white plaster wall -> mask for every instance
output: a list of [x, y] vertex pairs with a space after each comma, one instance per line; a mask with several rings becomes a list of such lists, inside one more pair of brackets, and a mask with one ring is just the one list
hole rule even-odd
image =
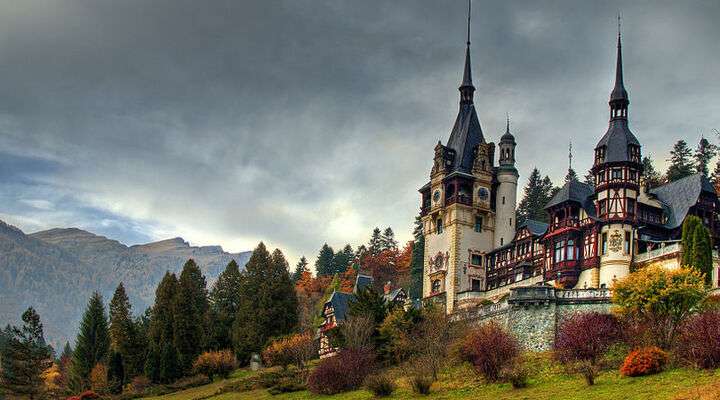
[[[499, 248], [501, 243], [506, 244], [510, 242], [514, 236], [516, 224], [515, 211], [516, 207], [517, 185], [518, 177], [511, 173], [500, 173], [497, 177], [500, 183], [497, 188], [496, 207], [496, 222], [494, 246]], [[505, 196], [505, 204], [501, 201]], [[510, 224], [510, 218], [512, 218], [512, 224]]]

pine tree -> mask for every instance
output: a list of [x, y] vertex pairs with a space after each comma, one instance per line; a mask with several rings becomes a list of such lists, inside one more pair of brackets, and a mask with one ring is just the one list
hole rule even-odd
[[681, 262], [683, 266], [691, 266], [693, 261], [694, 238], [695, 239], [694, 234], [696, 227], [702, 225], [702, 221], [696, 216], [690, 215], [683, 222], [681, 235], [682, 253]]
[[319, 278], [319, 276], [329, 276], [333, 275], [334, 271], [334, 267], [333, 263], [334, 257], [334, 251], [326, 242], [322, 247], [320, 251], [317, 259], [315, 263], [316, 274]]
[[669, 160], [670, 164], [666, 173], [666, 181], [669, 182], [675, 181], [684, 177], [691, 175], [693, 172], [693, 167], [691, 161], [691, 157], [692, 153], [687, 144], [684, 140], [680, 140], [675, 143], [672, 150], [670, 153], [671, 156]]
[[661, 182], [661, 177], [654, 167], [653, 161], [649, 156], [645, 156], [642, 160], [643, 168], [643, 175], [646, 185], [650, 188], [654, 188], [660, 186]]
[[125, 382], [125, 374], [123, 364], [123, 358], [121, 353], [116, 351], [112, 351], [108, 368], [107, 377], [108, 385], [110, 393], [114, 394], [118, 394], [122, 392], [123, 383]]
[[711, 176], [711, 181], [717, 193], [720, 193], [720, 160], [718, 160], [715, 165], [713, 172]]
[[43, 389], [43, 380], [41, 373], [52, 366], [52, 353], [50, 348], [45, 342], [43, 334], [43, 327], [38, 314], [31, 306], [22, 315], [23, 326], [19, 327], [6, 328], [4, 342], [0, 349], [0, 389], [8, 394], [20, 397], [26, 397], [32, 400], [39, 397]]
[[588, 170], [587, 174], [584, 177], [584, 183], [593, 187], [595, 186], [595, 177], [592, 171], [593, 170]]
[[578, 178], [577, 174], [574, 169], [570, 168], [569, 168], [567, 173], [564, 179], [565, 183], [569, 182], [573, 180], [578, 180]]
[[156, 383], [160, 383], [160, 373], [161, 355], [159, 350], [157, 346], [151, 345], [148, 352], [145, 362], [144, 369], [145, 375], [151, 382]]
[[156, 290], [155, 301], [152, 311], [152, 317], [150, 321], [149, 332], [149, 341], [156, 346], [161, 346], [165, 343], [174, 342], [174, 301], [178, 288], [178, 282], [176, 276], [167, 271]]
[[138, 339], [135, 324], [132, 318], [131, 304], [125, 290], [123, 283], [120, 283], [116, 289], [110, 303], [109, 310], [110, 323], [109, 328], [111, 347], [113, 351], [121, 354], [121, 359], [125, 363], [123, 373], [127, 372], [127, 376], [136, 376], [142, 373], [143, 360], [144, 356], [143, 347]]
[[528, 182], [524, 189], [524, 195], [518, 206], [517, 215], [518, 225], [530, 219], [548, 223], [549, 217], [544, 208], [554, 194], [554, 187], [548, 176], [542, 178], [538, 169], [534, 168], [529, 177]]
[[107, 317], [103, 303], [102, 296], [96, 292], [90, 298], [80, 326], [80, 331], [76, 340], [75, 348], [71, 365], [70, 382], [71, 388], [75, 391], [80, 391], [89, 388], [89, 379], [90, 373], [96, 364], [106, 362], [110, 349], [110, 338], [108, 330], [108, 326]]
[[205, 319], [208, 307], [206, 280], [201, 271], [194, 261], [190, 259], [184, 265], [178, 281], [178, 288], [173, 305], [174, 309], [174, 323], [173, 327], [175, 348], [178, 354], [180, 373], [183, 375], [190, 372], [194, 361], [204, 348], [206, 343], [205, 330]]
[[383, 297], [375, 290], [370, 285], [361, 290], [357, 293], [355, 298], [350, 301], [348, 307], [348, 315], [351, 317], [356, 317], [363, 316], [371, 318], [376, 325], [380, 325], [387, 315], [387, 308]]
[[699, 224], [695, 226], [693, 233], [693, 245], [691, 253], [692, 257], [690, 264], [701, 272], [705, 274], [706, 285], [712, 284], [712, 271], [713, 267], [711, 242], [709, 230], [703, 224]]
[[213, 343], [216, 349], [228, 349], [232, 347], [231, 330], [240, 300], [240, 291], [241, 276], [238, 265], [233, 259], [227, 266], [225, 270], [220, 274], [214, 286], [210, 295], [211, 308], [215, 321], [212, 332]]
[[73, 352], [69, 342], [66, 342], [61, 355], [58, 361], [57, 361], [59, 369], [59, 375], [56, 381], [58, 386], [63, 392], [67, 391], [69, 383], [70, 364], [72, 361], [72, 356]]
[[305, 256], [302, 256], [298, 263], [297, 264], [294, 272], [293, 273], [292, 278], [293, 282], [296, 282], [300, 280], [304, 272], [305, 272], [310, 270], [306, 267], [308, 266], [308, 262]]
[[262, 241], [254, 251], [243, 273], [240, 288], [240, 301], [233, 328], [233, 340], [234, 348], [239, 360], [243, 363], [248, 362], [252, 353], [261, 351], [269, 338], [290, 333], [297, 323], [297, 299], [294, 288], [289, 275], [287, 262], [280, 251], [276, 250], [271, 256]]
[[352, 261], [354, 257], [354, 252], [351, 246], [348, 243], [343, 249], [335, 254], [333, 260], [333, 273], [341, 274], [345, 272], [348, 268], [348, 266]]
[[383, 232], [380, 239], [381, 241], [381, 250], [397, 250], [398, 246], [394, 233], [391, 227], [387, 227]]
[[418, 215], [415, 220], [415, 226], [413, 232], [414, 238], [410, 270], [411, 280], [409, 291], [409, 297], [413, 300], [420, 299], [422, 296], [422, 291], [424, 268], [424, 248], [425, 242], [421, 217]]
[[379, 228], [375, 227], [370, 238], [367, 249], [373, 256], [377, 255], [384, 249], [383, 246], [382, 234]]
[[703, 137], [701, 137], [693, 156], [695, 163], [695, 173], [699, 173], [708, 178], [709, 170], [708, 166], [710, 162], [715, 156], [717, 154], [718, 148], [716, 145], [712, 144], [706, 139]]
[[177, 349], [170, 343], [165, 343], [162, 348], [159, 366], [159, 381], [163, 383], [171, 383], [183, 375], [179, 363]]

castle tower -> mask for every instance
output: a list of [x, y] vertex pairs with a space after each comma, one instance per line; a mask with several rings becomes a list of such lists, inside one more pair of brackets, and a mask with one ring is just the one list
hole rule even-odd
[[508, 115], [505, 134], [502, 136], [498, 146], [500, 154], [499, 159], [499, 166], [497, 172], [497, 178], [498, 184], [496, 198], [496, 224], [494, 246], [500, 247], [510, 242], [514, 238], [516, 222], [515, 219], [517, 184], [519, 175], [515, 165], [515, 150], [516, 144], [514, 136], [510, 133], [509, 122], [509, 117]]
[[592, 170], [595, 177], [595, 190], [597, 215], [602, 226], [598, 235], [598, 254], [600, 258], [598, 283], [600, 287], [611, 287], [614, 280], [622, 277], [628, 274], [633, 254], [637, 206], [642, 170], [640, 143], [630, 130], [628, 124], [628, 114], [629, 96], [624, 86], [620, 29], [618, 24], [617, 60], [615, 85], [610, 96], [610, 118], [608, 130], [595, 147], [595, 158]]
[[[484, 254], [493, 248], [495, 232], [495, 174], [494, 159], [495, 145], [485, 141], [473, 100], [475, 89], [472, 80], [470, 49], [470, 15], [468, 10], [468, 32], [462, 81], [458, 89], [460, 93], [459, 110], [447, 144], [438, 143], [435, 147], [434, 159], [429, 182], [419, 190], [422, 198], [421, 211], [425, 241], [423, 296], [424, 300], [444, 303], [448, 313], [453, 311], [459, 293], [485, 290]], [[514, 203], [515, 196], [508, 193], [505, 200]]]

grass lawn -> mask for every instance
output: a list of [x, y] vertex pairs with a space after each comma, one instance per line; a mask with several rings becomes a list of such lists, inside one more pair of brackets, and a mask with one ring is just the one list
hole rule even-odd
[[[484, 384], [469, 367], [454, 367], [443, 372], [439, 381], [435, 383], [429, 396], [415, 395], [404, 378], [397, 378], [398, 390], [389, 399], [425, 398], [430, 399], [475, 399], [479, 400], [530, 399], [536, 400], [553, 399], [599, 400], [604, 399], [644, 399], [661, 400], [720, 399], [720, 371], [702, 371], [682, 368], [669, 370], [660, 374], [645, 377], [629, 378], [621, 377], [617, 371], [604, 372], [598, 377], [594, 386], [586, 386], [582, 377], [564, 374], [559, 366], [534, 363], [536, 367], [528, 387], [523, 389], [514, 389], [508, 384]], [[211, 384], [149, 399], [158, 400], [189, 400], [210, 399], [214, 400], [311, 399], [318, 398], [352, 400], [374, 398], [370, 392], [361, 390], [330, 396], [317, 396], [305, 391], [272, 396], [264, 389], [214, 395], [226, 381], [219, 381]], [[254, 373], [245, 370], [238, 370], [228, 381], [237, 380]]]

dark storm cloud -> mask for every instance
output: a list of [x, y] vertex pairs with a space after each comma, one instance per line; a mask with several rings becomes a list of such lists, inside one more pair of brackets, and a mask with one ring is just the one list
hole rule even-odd
[[[416, 190], [427, 178], [435, 141], [446, 140], [456, 111], [463, 53], [465, 6], [464, 1], [152, 1], [0, 1], [0, 149], [4, 176], [41, 168], [28, 184], [3, 185], [0, 216], [27, 229], [78, 225], [131, 242], [181, 235], [198, 244], [221, 244], [232, 250], [248, 249], [261, 239], [294, 255], [313, 255], [324, 240], [337, 247], [348, 241], [358, 245], [375, 225], [391, 225], [406, 240], [419, 203]], [[535, 165], [558, 181], [565, 174], [567, 141], [573, 139], [577, 172], [582, 173], [590, 165], [591, 150], [607, 126], [607, 100], [614, 71], [615, 12], [622, 7], [627, 87], [630, 91], [632, 128], [645, 147], [661, 164], [672, 142], [682, 135], [692, 141], [720, 126], [719, 105], [720, 84], [715, 72], [720, 60], [718, 19], [720, 6], [714, 3], [474, 2], [472, 53], [477, 105], [487, 140], [497, 141], [509, 111], [518, 142], [519, 171], [524, 175]], [[60, 167], [41, 169], [46, 162]]]

